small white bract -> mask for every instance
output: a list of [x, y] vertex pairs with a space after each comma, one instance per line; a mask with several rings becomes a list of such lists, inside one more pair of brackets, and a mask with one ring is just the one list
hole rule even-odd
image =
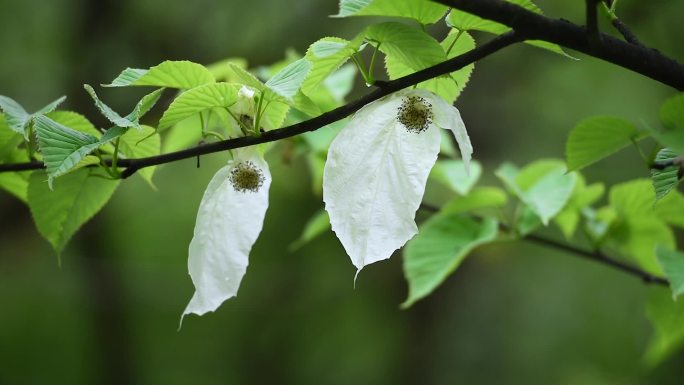
[[421, 203], [430, 170], [436, 161], [440, 146], [439, 128], [451, 130], [458, 143], [466, 170], [471, 158], [472, 148], [465, 126], [457, 109], [436, 95], [424, 90], [409, 90], [395, 93], [368, 105], [358, 111], [341, 131], [330, 146], [324, 172], [323, 196], [333, 229], [359, 272], [365, 265], [389, 258], [394, 251], [401, 247], [417, 233], [415, 214]]
[[235, 159], [230, 161], [214, 175], [205, 192], [199, 208], [193, 237], [189, 247], [188, 269], [196, 290], [182, 316], [193, 313], [200, 315], [215, 310], [226, 300], [236, 295], [241, 281], [246, 271], [249, 253], [261, 230], [268, 205], [268, 197], [271, 177], [267, 163], [255, 148], [246, 148], [235, 151]]

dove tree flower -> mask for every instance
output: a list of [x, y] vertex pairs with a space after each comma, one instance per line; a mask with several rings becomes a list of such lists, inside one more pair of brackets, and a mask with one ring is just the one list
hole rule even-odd
[[199, 208], [193, 237], [189, 247], [188, 269], [196, 290], [182, 316], [192, 313], [200, 315], [216, 309], [226, 300], [235, 296], [248, 265], [248, 257], [251, 249], [262, 229], [265, 215], [268, 205], [268, 197], [271, 178], [268, 166], [257, 148], [244, 148], [236, 151], [234, 159], [216, 173], [206, 189]]
[[441, 136], [438, 128], [449, 129], [456, 139], [467, 171], [472, 152], [472, 147], [464, 124], [458, 110], [433, 93], [423, 90], [401, 91], [369, 104], [356, 113], [333, 141], [330, 147], [324, 171], [323, 196], [332, 227], [358, 271], [368, 264], [389, 258], [394, 251], [402, 246], [418, 232], [414, 218], [422, 200], [428, 175], [438, 156]]

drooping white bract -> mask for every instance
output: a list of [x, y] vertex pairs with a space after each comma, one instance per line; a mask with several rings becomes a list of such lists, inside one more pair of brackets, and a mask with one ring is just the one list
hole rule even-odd
[[218, 308], [225, 300], [235, 296], [248, 264], [248, 255], [261, 230], [268, 205], [268, 197], [271, 177], [267, 163], [255, 148], [247, 148], [236, 150], [234, 160], [230, 161], [214, 175], [205, 192], [199, 208], [193, 237], [189, 247], [189, 257], [188, 264], [189, 272], [196, 290], [183, 315], [194, 313], [200, 315]]
[[415, 214], [421, 203], [430, 170], [436, 161], [440, 146], [440, 134], [437, 127], [451, 130], [458, 142], [466, 170], [472, 153], [472, 147], [463, 122], [457, 109], [432, 93], [422, 90], [410, 90], [395, 93], [364, 107], [355, 114], [330, 145], [324, 172], [323, 197], [332, 227], [359, 272], [365, 265], [389, 258], [394, 251], [402, 246], [417, 233]]

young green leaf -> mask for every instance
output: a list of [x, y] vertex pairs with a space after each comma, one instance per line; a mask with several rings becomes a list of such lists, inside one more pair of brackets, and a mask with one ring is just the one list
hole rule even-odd
[[646, 314], [654, 329], [654, 333], [645, 356], [645, 360], [648, 365], [653, 367], [667, 358], [677, 351], [684, 343], [684, 301], [678, 300], [675, 303], [665, 290], [653, 287], [650, 291], [646, 308]]
[[467, 196], [460, 196], [454, 199], [442, 207], [440, 212], [445, 213], [465, 213], [482, 209], [491, 208], [499, 208], [505, 206], [508, 198], [504, 191], [495, 187], [477, 187], [471, 191]]
[[54, 191], [50, 190], [45, 182], [46, 174], [42, 171], [36, 171], [31, 174], [28, 186], [28, 204], [39, 232], [50, 242], [56, 252], [59, 256], [67, 243], [77, 230], [103, 207], [113, 194], [119, 182], [97, 177], [95, 171], [86, 168], [82, 168], [60, 178], [55, 184]]
[[669, 281], [672, 290], [673, 300], [676, 300], [679, 295], [684, 294], [684, 253], [669, 249], [658, 244], [656, 251], [657, 259], [665, 275]]
[[28, 135], [27, 128], [29, 124], [34, 117], [54, 111], [66, 98], [65, 95], [61, 97], [42, 108], [34, 114], [29, 114], [19, 103], [8, 97], [0, 95], [0, 110], [4, 111], [6, 121], [10, 129], [11, 129], [15, 132], [23, 135], [25, 139], [28, 139]]
[[575, 173], [567, 173], [563, 162], [555, 160], [541, 160], [532, 163], [521, 170], [510, 164], [504, 163], [495, 173], [512, 192], [518, 196], [540, 219], [544, 225], [548, 225], [549, 220], [556, 216], [566, 205], [573, 191], [577, 178]]
[[93, 100], [96, 106], [107, 119], [117, 127], [128, 128], [134, 127], [139, 130], [140, 128], [139, 119], [153, 107], [159, 99], [163, 90], [163, 89], [156, 90], [151, 93], [146, 95], [137, 103], [132, 112], [124, 117], [122, 117], [116, 112], [99, 99], [93, 88], [89, 85], [85, 84], [84, 87]]
[[[129, 130], [120, 137], [119, 152], [126, 158], [143, 158], [161, 154], [161, 140], [154, 127], [146, 126], [142, 125], [140, 131], [136, 130]], [[152, 178], [157, 166], [142, 168], [137, 173], [154, 188]]]
[[339, 9], [339, 13], [333, 17], [366, 16], [385, 16], [411, 18], [422, 24], [431, 24], [436, 22], [442, 18], [447, 11], [447, 7], [443, 5], [423, 0], [340, 0]]
[[310, 94], [316, 90], [320, 84], [325, 79], [336, 70], [342, 66], [353, 54], [359, 50], [362, 39], [357, 39], [350, 41], [335, 37], [325, 37], [313, 43], [308, 49], [305, 58], [311, 63], [312, 67], [309, 74], [302, 85], [302, 91], [306, 94]]
[[379, 50], [384, 53], [390, 61], [395, 60], [414, 71], [420, 70], [441, 62], [447, 58], [444, 50], [440, 44], [431, 36], [422, 30], [397, 22], [386, 22], [369, 26], [365, 32], [366, 39], [379, 43]]
[[311, 63], [304, 58], [302, 58], [288, 65], [276, 74], [265, 83], [266, 87], [279, 96], [287, 100], [292, 100], [299, 91], [306, 77], [311, 69]]
[[554, 223], [559, 227], [566, 239], [571, 239], [580, 221], [582, 211], [602, 197], [605, 191], [605, 186], [601, 183], [595, 183], [587, 186], [584, 177], [580, 174], [576, 172], [577, 180], [573, 192], [567, 204], [558, 214], [554, 219]]
[[662, 169], [651, 169], [651, 178], [656, 195], [656, 201], [660, 200], [676, 187], [679, 182], [679, 175], [680, 167], [672, 162], [679, 158], [676, 153], [666, 148], [664, 148], [658, 152], [655, 159], [655, 163], [664, 162], [673, 164]]
[[48, 118], [62, 125], [70, 128], [74, 130], [100, 138], [102, 134], [86, 117], [78, 113], [71, 111], [55, 111], [44, 115]]
[[651, 129], [651, 134], [664, 146], [679, 155], [684, 155], [684, 94], [679, 94], [665, 101], [660, 110], [660, 119], [665, 129], [664, 131], [658, 131]]
[[163, 130], [174, 125], [190, 116], [201, 113], [205, 111], [209, 111], [214, 108], [226, 108], [233, 105], [237, 100], [237, 85], [226, 83], [213, 83], [197, 87], [184, 92], [175, 99], [164, 113], [159, 123], [159, 130]]
[[479, 162], [474, 161], [470, 163], [470, 170], [469, 174], [465, 172], [463, 161], [457, 160], [438, 160], [432, 170], [429, 177], [439, 182], [453, 191], [461, 195], [467, 195], [480, 178], [482, 172], [482, 168]]
[[[23, 172], [6, 172], [0, 173], [0, 188], [5, 190], [26, 204], [28, 200], [27, 196], [28, 179], [30, 172], [25, 171]], [[28, 156], [25, 151], [18, 149], [13, 149], [0, 158], [0, 163], [20, 163], [29, 161]]]
[[566, 158], [569, 171], [578, 170], [594, 163], [632, 144], [632, 142], [640, 139], [641, 135], [635, 126], [628, 121], [620, 118], [605, 116], [586, 118], [571, 130], [566, 145]]
[[4, 114], [0, 114], [0, 163], [11, 153], [16, 149], [19, 144], [23, 142], [24, 139], [22, 135], [18, 133], [9, 127], [5, 118]]
[[421, 227], [421, 231], [407, 244], [404, 255], [404, 274], [409, 284], [409, 294], [407, 299], [401, 306], [407, 308], [417, 301], [427, 296], [445, 280], [461, 263], [464, 259], [475, 247], [485, 244], [494, 240], [498, 232], [498, 225], [495, 220], [488, 218], [481, 222], [455, 213], [439, 213], [431, 218]]
[[302, 233], [299, 238], [290, 244], [289, 249], [291, 252], [296, 250], [320, 235], [330, 230], [330, 221], [328, 213], [324, 210], [319, 210], [309, 219]]
[[[418, 88], [426, 89], [439, 95], [449, 102], [453, 103], [465, 88], [469, 80], [471, 74], [474, 68], [474, 64], [471, 64], [459, 70], [446, 75], [431, 79], [418, 84]], [[458, 56], [475, 48], [475, 40], [466, 32], [455, 33], [452, 31], [440, 44], [445, 54], [444, 60]], [[387, 56], [385, 60], [385, 64], [390, 78], [393, 79], [408, 75], [416, 71], [394, 56]], [[437, 63], [428, 64], [426, 61], [424, 68]]]
[[165, 61], [158, 65], [150, 68], [149, 70], [128, 68], [113, 80], [111, 84], [102, 86], [109, 87], [140, 86], [152, 86], [185, 89], [190, 89], [202, 85], [215, 82], [215, 78], [209, 70], [202, 65], [188, 61]]

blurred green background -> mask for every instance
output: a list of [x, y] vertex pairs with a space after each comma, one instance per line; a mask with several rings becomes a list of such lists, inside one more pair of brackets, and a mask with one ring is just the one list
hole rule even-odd
[[[164, 166], [156, 176], [157, 192], [136, 177], [123, 183], [108, 206], [78, 234], [64, 252], [61, 268], [47, 242], [35, 231], [28, 208], [0, 190], [0, 384], [506, 384], [682, 384], [684, 355], [679, 354], [655, 369], [645, 369], [641, 358], [651, 332], [644, 316], [643, 303], [648, 289], [638, 280], [593, 263], [528, 244], [500, 244], [479, 249], [436, 293], [404, 312], [398, 307], [408, 292], [401, 271], [401, 256], [365, 268], [353, 290], [354, 267], [331, 232], [294, 252], [287, 251], [309, 217], [322, 206], [321, 199], [312, 194], [306, 164], [302, 158], [285, 159], [280, 147], [269, 156], [273, 175], [270, 208], [238, 297], [225, 303], [216, 313], [187, 318], [178, 333], [178, 318], [194, 291], [186, 267], [187, 249], [201, 195], [212, 174], [227, 160], [226, 153], [203, 157], [200, 170], [192, 159]], [[186, 59], [207, 64], [227, 57], [242, 56], [254, 67], [280, 60], [288, 47], [303, 53], [308, 45], [322, 36], [334, 35], [349, 38], [374, 19], [329, 19], [338, 10], [336, 1], [296, 0], [215, 1], [139, 0], [0, 0], [0, 94], [8, 95], [33, 110], [65, 93], [69, 98], [63, 108], [79, 111], [101, 126], [105, 125], [81, 85], [105, 83], [127, 66], [146, 68], [167, 59]], [[600, 114], [622, 115], [640, 125], [656, 123], [658, 105], [675, 91], [641, 76], [582, 55], [578, 62], [525, 46], [516, 46], [478, 63], [471, 82], [457, 104], [469, 128], [478, 160], [485, 164], [485, 184], [496, 184], [491, 172], [505, 159], [521, 165], [540, 158], [562, 157], [567, 131], [582, 118]], [[644, 42], [683, 61], [684, 1], [620, 1], [621, 14]], [[627, 150], [586, 170], [587, 179], [611, 184], [647, 174], [635, 151]], [[581, 22], [584, 2], [537, 1], [547, 14]], [[126, 90], [102, 90], [100, 95], [116, 109], [127, 112], [134, 99]]]

